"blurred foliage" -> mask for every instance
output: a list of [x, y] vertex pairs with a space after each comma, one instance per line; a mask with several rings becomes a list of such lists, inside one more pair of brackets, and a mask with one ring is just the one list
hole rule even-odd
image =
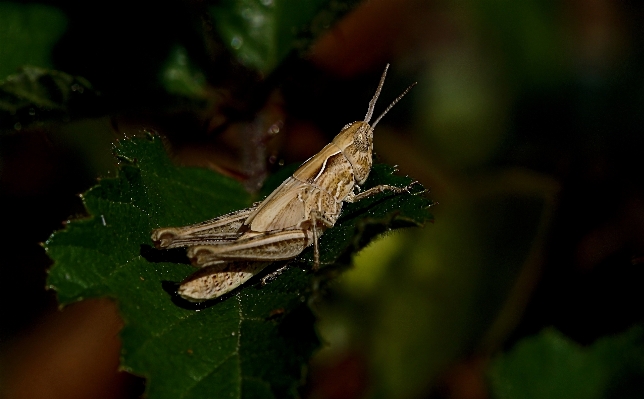
[[62, 72], [30, 66], [23, 66], [18, 73], [7, 76], [0, 84], [0, 132], [18, 131], [33, 123], [42, 124], [47, 121], [71, 120], [71, 114], [77, 117], [82, 115], [83, 109], [87, 112], [95, 112], [96, 93], [92, 89], [91, 84], [81, 77], [74, 77]]
[[320, 0], [302, 2], [297, 0], [225, 0], [214, 3], [209, 9], [213, 19], [213, 23], [223, 41], [231, 48], [242, 63], [265, 74], [271, 73], [292, 50], [305, 51], [308, 47], [310, 40], [328, 29], [335, 20], [348, 11], [356, 3], [354, 0], [343, 2]]
[[[492, 326], [531, 254], [541, 249], [544, 231], [551, 209], [551, 188], [533, 176], [496, 176], [480, 183], [486, 190], [464, 202], [463, 196], [455, 195], [443, 199], [448, 205], [438, 204], [434, 211], [441, 215], [432, 228], [398, 233], [385, 239], [394, 241], [399, 245], [373, 245], [358, 255], [355, 268], [341, 279], [343, 289], [335, 294], [340, 296], [324, 308], [321, 331], [335, 345], [340, 330], [350, 328], [340, 335], [359, 337], [358, 345], [374, 357], [373, 368], [377, 378], [374, 384], [383, 397], [418, 397], [430, 387], [453, 359], [481, 345], [481, 340]], [[526, 189], [524, 185], [530, 178], [532, 186], [540, 189]], [[500, 327], [496, 334], [505, 335], [506, 328]], [[370, 313], [365, 313], [365, 304], [369, 304]]]
[[26, 65], [33, 65], [43, 68], [53, 68], [51, 53], [55, 44], [59, 41], [67, 26], [68, 19], [63, 11], [58, 8], [42, 4], [25, 4], [10, 2], [0, 2], [0, 48], [0, 80], [13, 73], [19, 68]]
[[644, 330], [638, 326], [620, 335], [605, 337], [585, 348], [573, 342], [556, 330], [548, 329], [536, 336], [524, 339], [508, 352], [495, 359], [489, 370], [493, 397], [498, 398], [585, 398], [639, 398], [644, 388]]
[[178, 95], [182, 95], [190, 98], [203, 99], [206, 95], [207, 83], [204, 75], [200, 69], [190, 60], [185, 47], [176, 46], [170, 53], [165, 65], [162, 69], [161, 74], [161, 80], [165, 89], [170, 93]]
[[558, 2], [548, 1], [529, 0], [519, 3], [510, 3], [494, 0], [472, 3], [479, 23], [478, 27], [489, 42], [495, 44], [504, 58], [504, 66], [502, 73], [506, 74], [504, 78], [514, 85], [524, 86], [520, 89], [544, 89], [562, 84], [570, 76], [572, 64], [571, 55], [565, 51], [566, 41], [561, 39], [567, 34], [565, 22], [561, 12], [565, 6]]

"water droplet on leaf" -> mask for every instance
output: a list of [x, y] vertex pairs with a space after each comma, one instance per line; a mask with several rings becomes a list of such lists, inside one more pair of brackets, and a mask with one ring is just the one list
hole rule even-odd
[[242, 38], [238, 36], [234, 36], [231, 40], [231, 47], [236, 50], [240, 48], [241, 48], [242, 44], [243, 44], [243, 40]]

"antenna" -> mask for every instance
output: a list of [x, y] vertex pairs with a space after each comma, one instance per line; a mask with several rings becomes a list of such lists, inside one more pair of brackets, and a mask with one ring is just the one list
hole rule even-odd
[[390, 64], [387, 64], [384, 71], [382, 75], [374, 96], [369, 103], [367, 114], [366, 114], [364, 122], [367, 123], [371, 120], [375, 106], [375, 104], [380, 94], [382, 88], [384, 84], [385, 78]]
[[[378, 123], [404, 96], [418, 83], [415, 82], [405, 89], [403, 93], [396, 98], [385, 110], [374, 122], [371, 126], [372, 129], [374, 129]], [[380, 92], [381, 87], [384, 79], [384, 73], [382, 78], [381, 83], [376, 94], [373, 101], [374, 101], [377, 96]], [[372, 105], [370, 101], [370, 111], [372, 111]], [[370, 116], [368, 112], [369, 117]], [[368, 122], [368, 120], [365, 121]]]

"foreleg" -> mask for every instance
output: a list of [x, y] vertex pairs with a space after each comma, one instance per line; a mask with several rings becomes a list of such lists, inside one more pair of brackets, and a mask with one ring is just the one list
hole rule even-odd
[[381, 185], [373, 187], [358, 194], [352, 192], [343, 200], [348, 202], [353, 203], [357, 202], [365, 198], [387, 191], [393, 192], [395, 194], [404, 193], [411, 193], [411, 188], [414, 186], [419, 184], [416, 180], [410, 184], [404, 187], [399, 187], [388, 185]]

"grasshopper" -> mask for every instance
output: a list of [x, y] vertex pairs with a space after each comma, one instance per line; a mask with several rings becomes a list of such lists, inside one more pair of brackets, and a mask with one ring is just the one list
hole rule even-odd
[[387, 64], [375, 93], [369, 104], [364, 120], [347, 124], [335, 138], [318, 153], [305, 162], [288, 178], [266, 198], [249, 208], [237, 211], [189, 226], [153, 229], [151, 237], [158, 249], [188, 247], [187, 255], [195, 266], [204, 268], [183, 281], [178, 290], [179, 295], [190, 301], [201, 301], [218, 297], [234, 289], [262, 270], [270, 262], [294, 258], [309, 246], [314, 245], [314, 271], [319, 268], [320, 258], [318, 241], [324, 230], [334, 226], [340, 215], [344, 202], [354, 202], [385, 191], [396, 193], [409, 192], [415, 182], [404, 188], [382, 185], [360, 192], [360, 187], [366, 180], [372, 167], [373, 131], [377, 124], [391, 109], [416, 83], [410, 86], [388, 106], [382, 114], [370, 125], [375, 105], [383, 86], [389, 65]]

